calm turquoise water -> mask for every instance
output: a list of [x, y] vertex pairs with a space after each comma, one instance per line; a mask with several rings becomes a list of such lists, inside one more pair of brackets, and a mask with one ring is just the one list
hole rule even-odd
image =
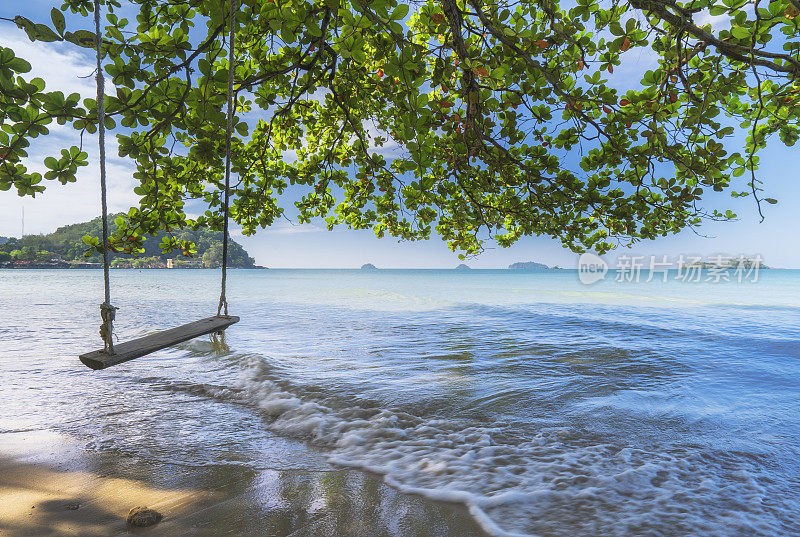
[[[243, 318], [227, 335], [230, 353], [215, 352], [207, 340], [199, 340], [98, 373], [82, 367], [75, 355], [97, 346], [98, 304], [103, 294], [100, 271], [0, 271], [0, 431], [53, 429], [81, 438], [87, 447], [184, 465], [241, 464], [259, 467], [324, 468], [340, 464], [379, 472], [393, 487], [465, 504], [488, 532], [497, 535], [579, 536], [777, 536], [800, 535], [800, 271], [762, 271], [758, 283], [601, 283], [587, 288], [572, 271], [232, 271], [229, 277], [231, 312]], [[125, 339], [215, 313], [219, 275], [211, 271], [113, 271], [118, 334]]]

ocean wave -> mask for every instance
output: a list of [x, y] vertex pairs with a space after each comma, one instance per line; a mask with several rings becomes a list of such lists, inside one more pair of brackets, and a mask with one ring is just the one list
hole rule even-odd
[[630, 448], [575, 427], [545, 427], [538, 430], [518, 430], [515, 425], [501, 422], [488, 424], [468, 418], [422, 417], [395, 409], [342, 406], [338, 401], [279, 384], [270, 365], [251, 355], [242, 361], [243, 369], [234, 390], [225, 392], [260, 410], [272, 432], [306, 441], [325, 450], [331, 463], [381, 474], [387, 483], [401, 490], [437, 500], [464, 504], [487, 533], [500, 537], [523, 536], [670, 534], [680, 527], [679, 534], [712, 535], [780, 535], [784, 522], [766, 506], [768, 479], [750, 459], [722, 451], [672, 446], [656, 446], [652, 449]]

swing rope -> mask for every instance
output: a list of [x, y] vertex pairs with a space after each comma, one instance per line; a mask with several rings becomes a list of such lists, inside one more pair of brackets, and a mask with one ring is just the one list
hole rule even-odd
[[231, 0], [230, 11], [229, 47], [228, 68], [227, 109], [226, 148], [224, 205], [223, 206], [224, 218], [221, 291], [217, 316], [221, 316], [224, 310], [224, 316], [228, 318], [228, 306], [226, 296], [227, 260], [229, 232], [228, 226], [229, 218], [230, 177], [231, 167], [231, 142], [234, 108], [234, 97], [233, 93], [234, 77], [234, 52], [236, 0]]
[[117, 308], [111, 305], [108, 251], [108, 235], [107, 200], [105, 156], [104, 97], [104, 78], [101, 65], [101, 59], [100, 6], [99, 0], [94, 0], [94, 13], [96, 36], [96, 71], [99, 147], [99, 155], [102, 213], [102, 228], [105, 300], [100, 307], [102, 323], [100, 330], [100, 335], [104, 342], [104, 349], [107, 353], [114, 354], [113, 341], [113, 323]]
[[[104, 109], [104, 79], [101, 62], [102, 57], [100, 25], [100, 0], [94, 0], [94, 6], [96, 57], [96, 72], [98, 119], [99, 158], [102, 216], [103, 264], [104, 270], [104, 301], [100, 307], [102, 323], [100, 330], [100, 335], [104, 342], [104, 352], [114, 355], [113, 336], [113, 323], [117, 309], [111, 303], [108, 249], [108, 229], [105, 142]], [[234, 109], [233, 93], [234, 71], [234, 52], [236, 0], [231, 0], [230, 12], [229, 57], [228, 72], [226, 147], [225, 178], [225, 187], [223, 209], [224, 218], [221, 291], [217, 316], [229, 317], [226, 295], [227, 263], [229, 231], [230, 178], [231, 166], [231, 143]]]

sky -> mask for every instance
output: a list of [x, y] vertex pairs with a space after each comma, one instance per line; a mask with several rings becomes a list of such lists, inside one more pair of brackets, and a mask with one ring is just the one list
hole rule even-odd
[[[706, 208], [732, 209], [740, 217], [734, 222], [708, 222], [698, 232], [686, 231], [674, 236], [636, 244], [631, 249], [619, 248], [604, 256], [612, 266], [621, 255], [668, 256], [671, 260], [681, 255], [694, 255], [706, 258], [717, 256], [760, 255], [769, 266], [800, 269], [800, 250], [797, 235], [800, 225], [800, 151], [777, 143], [761, 153], [760, 175], [764, 181], [764, 196], [776, 198], [778, 205], [762, 204], [765, 220], [761, 223], [753, 200], [749, 198], [732, 199], [726, 194], [706, 198]], [[261, 265], [273, 268], [356, 268], [367, 262], [382, 268], [452, 268], [462, 262], [438, 237], [416, 243], [400, 242], [390, 236], [378, 240], [371, 231], [327, 230], [317, 224], [299, 226], [282, 219], [271, 228], [245, 238], [235, 228], [231, 233]], [[49, 233], [60, 226], [92, 219], [100, 213], [97, 138], [88, 138], [83, 147], [89, 154], [89, 166], [81, 168], [77, 182], [66, 186], [50, 182], [46, 191], [35, 198], [17, 196], [14, 189], [0, 193], [0, 236], [21, 236], [23, 209], [25, 234]], [[32, 43], [14, 24], [0, 21], [0, 45], [9, 47], [32, 64], [33, 70], [27, 77], [39, 76], [46, 81], [48, 90], [59, 89], [66, 94], [78, 92], [87, 97], [95, 96], [94, 80], [91, 76], [94, 67], [91, 52], [63, 43]], [[463, 262], [474, 268], [503, 268], [516, 261], [532, 261], [569, 268], [577, 267], [578, 255], [563, 248], [557, 240], [545, 237], [529, 237], [508, 248], [500, 248], [488, 241], [484, 253]], [[136, 204], [132, 164], [118, 157], [114, 136], [107, 138], [109, 212], [123, 211]], [[77, 142], [71, 127], [54, 125], [49, 135], [34, 142], [30, 150], [30, 167], [41, 172], [43, 158]], [[62, 4], [60, 0], [28, 0], [24, 6], [9, 2], [0, 2], [0, 17], [14, 17], [16, 9], [29, 18], [49, 21], [50, 6]], [[647, 58], [638, 58], [616, 73], [636, 82], [647, 63]]]

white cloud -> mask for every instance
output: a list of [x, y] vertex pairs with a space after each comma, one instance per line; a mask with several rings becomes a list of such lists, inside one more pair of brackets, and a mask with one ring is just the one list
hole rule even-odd
[[[77, 182], [65, 186], [53, 181], [45, 181], [47, 190], [34, 198], [17, 196], [15, 189], [0, 193], [0, 235], [20, 236], [21, 228], [21, 216], [23, 206], [25, 211], [25, 234], [51, 232], [58, 226], [90, 219], [100, 215], [99, 168], [97, 159], [98, 145], [96, 135], [83, 138], [83, 148], [89, 155], [89, 165], [79, 169]], [[32, 71], [24, 76], [28, 79], [39, 77], [45, 80], [48, 91], [59, 90], [66, 95], [77, 92], [84, 97], [94, 97], [96, 93], [94, 78], [79, 78], [93, 73], [94, 67], [91, 56], [75, 49], [74, 45], [61, 43], [31, 43], [21, 32], [0, 35], [0, 45], [13, 49], [16, 55], [31, 63]], [[124, 211], [137, 201], [132, 191], [134, 184], [132, 162], [117, 157], [118, 149], [115, 137], [111, 134], [106, 141], [109, 212]], [[50, 125], [50, 134], [33, 140], [26, 163], [31, 171], [45, 172], [42, 163], [46, 156], [58, 156], [62, 148], [80, 144], [78, 133], [68, 126], [54, 124]]]
[[32, 65], [32, 70], [23, 76], [29, 80], [36, 77], [44, 79], [49, 91], [61, 91], [66, 95], [78, 92], [84, 97], [94, 97], [96, 93], [93, 74], [95, 68], [93, 57], [84, 52], [71, 43], [57, 42], [50, 43], [32, 42], [21, 32], [7, 33], [0, 35], [0, 45], [14, 50], [15, 55], [28, 61]]
[[[712, 32], [718, 32], [721, 30], [729, 29], [731, 24], [731, 18], [728, 14], [716, 15], [718, 16], [711, 15], [709, 9], [704, 9], [697, 14], [694, 20], [695, 24], [700, 27], [711, 25]], [[753, 11], [753, 5], [749, 5], [742, 8], [749, 16]]]
[[[79, 172], [77, 182], [63, 186], [57, 182], [48, 182], [46, 191], [34, 198], [17, 196], [14, 189], [0, 193], [0, 235], [11, 236], [19, 236], [21, 231], [21, 215], [23, 206], [25, 211], [25, 234], [49, 233], [61, 225], [89, 220], [100, 215], [99, 168], [95, 152], [90, 157], [89, 166], [82, 168]], [[109, 213], [124, 211], [137, 202], [132, 192], [134, 181], [132, 177], [132, 166], [113, 161], [107, 163], [108, 208]], [[40, 167], [31, 166], [32, 170], [42, 171]]]

